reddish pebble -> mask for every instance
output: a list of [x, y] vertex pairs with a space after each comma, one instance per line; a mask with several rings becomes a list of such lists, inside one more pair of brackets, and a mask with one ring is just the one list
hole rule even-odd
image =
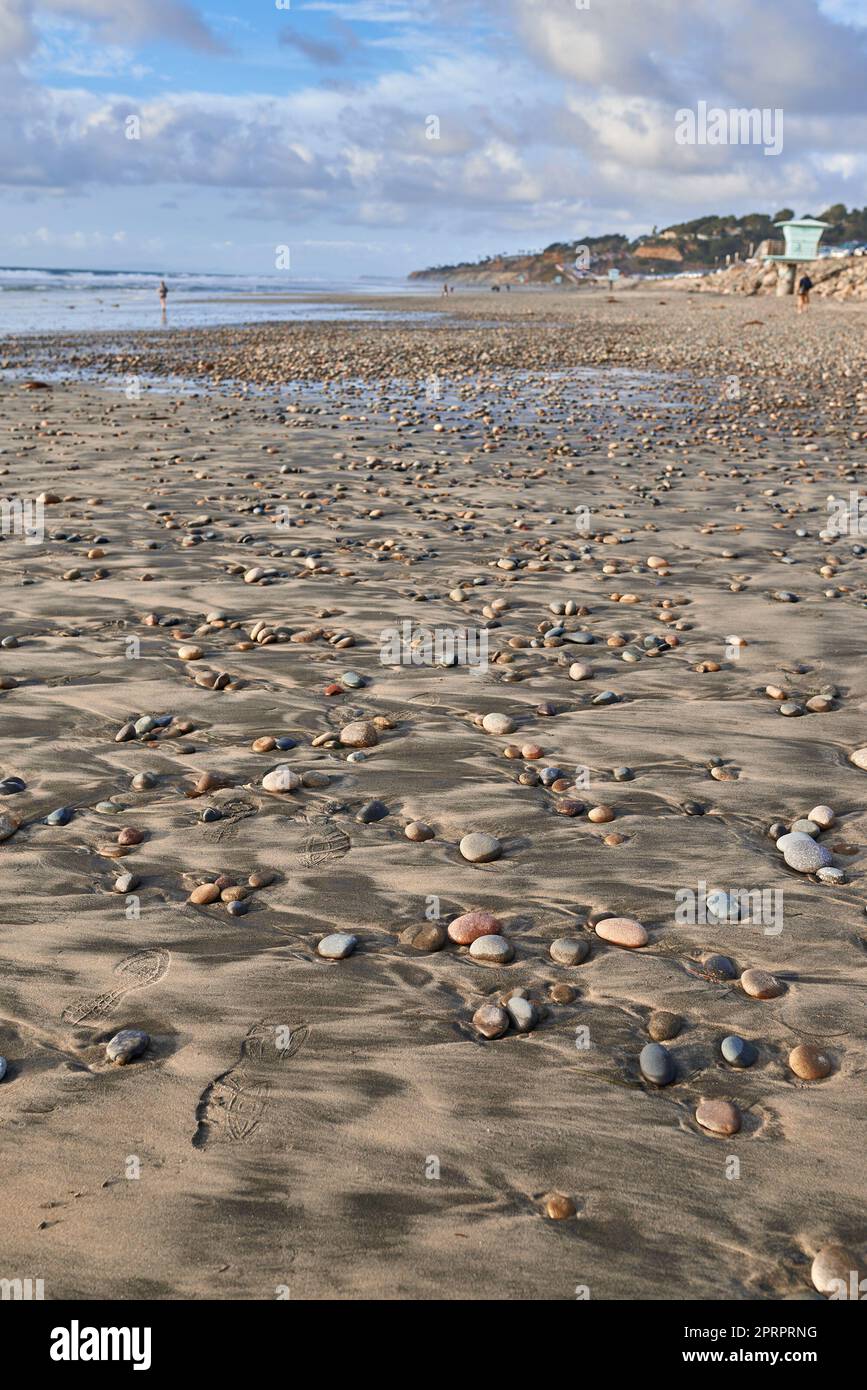
[[344, 693], [343, 687], [336, 683], [331, 683], [325, 687], [323, 692], [325, 696], [335, 696]]
[[120, 831], [117, 838], [118, 845], [127, 846], [136, 845], [142, 842], [145, 837], [145, 832], [132, 827], [127, 827]]
[[618, 946], [631, 949], [642, 947], [648, 942], [648, 935], [646, 929], [637, 920], [626, 918], [608, 918], [598, 923], [595, 927], [596, 935], [602, 939]]
[[784, 987], [780, 981], [770, 973], [759, 969], [749, 969], [740, 976], [740, 983], [745, 993], [751, 997], [761, 999], [768, 999], [777, 997], [784, 992]]
[[497, 935], [502, 933], [502, 924], [493, 914], [483, 911], [471, 911], [460, 916], [451, 922], [448, 927], [448, 936], [454, 942], [461, 945], [469, 945], [478, 938], [485, 935]]
[[695, 1117], [699, 1125], [708, 1132], [722, 1136], [729, 1136], [739, 1132], [741, 1125], [741, 1116], [736, 1106], [728, 1101], [701, 1099], [697, 1105]]

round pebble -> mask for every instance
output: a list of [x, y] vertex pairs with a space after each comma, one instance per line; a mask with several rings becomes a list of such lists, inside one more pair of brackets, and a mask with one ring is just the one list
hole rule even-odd
[[477, 1031], [484, 1037], [490, 1039], [501, 1037], [507, 1031], [509, 1024], [509, 1016], [504, 1008], [493, 1004], [487, 1003], [480, 1006], [473, 1015], [473, 1024]]
[[486, 935], [500, 935], [502, 926], [500, 920], [491, 913], [475, 909], [456, 918], [449, 924], [447, 933], [450, 940], [460, 945], [470, 945], [479, 938]]
[[611, 944], [630, 949], [639, 948], [647, 944], [649, 938], [646, 929], [635, 919], [615, 917], [604, 919], [595, 926], [596, 935]]
[[106, 1046], [106, 1056], [108, 1060], [118, 1065], [124, 1065], [137, 1056], [144, 1052], [149, 1045], [150, 1039], [149, 1035], [141, 1029], [123, 1029], [114, 1035]]
[[496, 735], [504, 735], [513, 732], [516, 726], [515, 721], [509, 716], [494, 712], [485, 715], [482, 721], [482, 727], [488, 733]]
[[218, 900], [220, 896], [220, 890], [216, 883], [206, 883], [193, 889], [188, 898], [188, 902], [198, 905], [204, 905], [212, 903]]
[[808, 819], [819, 826], [821, 830], [825, 830], [833, 826], [835, 819], [835, 813], [832, 808], [826, 805], [820, 805], [813, 808], [808, 814]]
[[769, 999], [777, 997], [784, 993], [785, 987], [772, 973], [759, 969], [748, 969], [740, 976], [740, 983], [744, 991], [748, 996], [759, 999]]
[[832, 857], [828, 849], [814, 840], [811, 835], [800, 832], [789, 832], [776, 841], [776, 846], [782, 853], [787, 865], [801, 873], [814, 873], [819, 869], [830, 865]]
[[860, 1300], [860, 1291], [857, 1287], [860, 1282], [861, 1272], [859, 1262], [848, 1248], [836, 1243], [824, 1246], [816, 1254], [811, 1265], [811, 1279], [815, 1288], [822, 1294], [827, 1296], [836, 1295], [839, 1300], [843, 1294], [848, 1300], [852, 1295], [852, 1272], [856, 1275], [854, 1283], [857, 1291], [854, 1296]]
[[387, 817], [389, 813], [387, 806], [381, 801], [377, 799], [373, 799], [362, 806], [359, 811], [356, 819], [359, 823], [366, 824], [375, 823]]
[[832, 1063], [830, 1057], [820, 1049], [810, 1044], [801, 1044], [791, 1051], [788, 1058], [788, 1064], [791, 1071], [802, 1080], [811, 1081], [822, 1079], [828, 1076], [832, 1069]]
[[523, 1033], [531, 1031], [538, 1021], [538, 1015], [535, 1005], [529, 1000], [520, 996], [514, 996], [506, 1003], [506, 1010], [516, 1031]]
[[425, 952], [433, 952], [442, 949], [447, 939], [446, 929], [440, 922], [426, 922], [409, 926], [400, 935], [399, 940], [401, 944]]
[[511, 961], [514, 956], [514, 947], [507, 939], [497, 934], [486, 934], [476, 938], [469, 947], [469, 953], [474, 959], [498, 965], [505, 964]]
[[379, 740], [376, 728], [371, 721], [353, 721], [344, 726], [340, 732], [339, 739], [342, 745], [353, 748], [369, 748], [377, 745]]
[[741, 1116], [737, 1107], [729, 1101], [701, 1099], [696, 1107], [695, 1116], [697, 1122], [707, 1132], [721, 1136], [729, 1136], [739, 1132], [741, 1125]]
[[495, 836], [482, 832], [473, 832], [464, 836], [459, 843], [459, 850], [463, 858], [472, 863], [487, 863], [499, 859], [502, 853], [502, 846], [500, 842]]
[[729, 1035], [722, 1039], [720, 1046], [721, 1054], [724, 1060], [732, 1066], [739, 1068], [748, 1068], [756, 1061], [758, 1055], [757, 1050], [751, 1042], [737, 1035]]
[[549, 953], [552, 959], [560, 965], [569, 967], [578, 965], [587, 958], [590, 948], [590, 942], [588, 938], [577, 938], [561, 937], [552, 942], [549, 948]]
[[683, 1023], [681, 1016], [675, 1013], [663, 1010], [655, 1010], [650, 1015], [647, 1025], [647, 1031], [650, 1037], [656, 1042], [661, 1042], [669, 1040], [677, 1036], [681, 1030]]
[[295, 791], [301, 784], [301, 776], [287, 765], [279, 765], [263, 777], [262, 782], [263, 789], [270, 792], [281, 793]]
[[358, 945], [358, 938], [351, 933], [337, 932], [328, 935], [321, 939], [317, 947], [317, 952], [322, 958], [332, 960], [340, 960], [352, 954]]
[[576, 1216], [577, 1210], [575, 1202], [568, 1196], [558, 1193], [550, 1193], [545, 1200], [545, 1209], [547, 1217], [552, 1220], [567, 1220]]
[[643, 1078], [656, 1086], [664, 1086], [669, 1084], [673, 1081], [675, 1074], [675, 1068], [673, 1060], [667, 1049], [661, 1044], [654, 1041], [645, 1045], [639, 1056], [639, 1065]]

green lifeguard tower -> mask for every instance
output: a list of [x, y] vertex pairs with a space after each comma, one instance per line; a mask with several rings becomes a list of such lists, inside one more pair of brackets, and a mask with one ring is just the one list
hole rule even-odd
[[815, 260], [818, 256], [818, 248], [822, 234], [831, 224], [812, 218], [800, 218], [773, 224], [782, 229], [784, 241], [784, 253], [780, 255], [769, 255], [766, 261], [777, 262], [778, 277], [776, 294], [782, 296], [792, 294], [794, 290], [797, 265], [802, 262]]

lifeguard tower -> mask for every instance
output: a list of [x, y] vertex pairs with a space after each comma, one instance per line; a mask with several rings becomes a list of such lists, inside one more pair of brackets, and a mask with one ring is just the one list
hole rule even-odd
[[784, 254], [767, 256], [767, 262], [777, 262], [777, 297], [792, 294], [794, 290], [797, 264], [818, 259], [818, 248], [822, 233], [831, 225], [813, 218], [800, 218], [773, 224], [782, 229], [784, 241]]

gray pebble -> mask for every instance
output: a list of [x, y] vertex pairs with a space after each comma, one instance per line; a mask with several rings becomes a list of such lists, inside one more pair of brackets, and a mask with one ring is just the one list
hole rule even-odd
[[758, 1055], [757, 1050], [751, 1042], [737, 1035], [728, 1035], [722, 1041], [720, 1047], [721, 1053], [725, 1061], [731, 1065], [740, 1068], [750, 1067], [756, 1060]]
[[462, 857], [472, 863], [486, 863], [499, 859], [502, 853], [502, 847], [500, 841], [492, 835], [482, 832], [473, 832], [464, 836], [460, 841], [459, 848]]
[[776, 840], [776, 848], [782, 852], [787, 865], [800, 873], [814, 873], [819, 869], [831, 865], [832, 855], [824, 846], [817, 843], [810, 835], [798, 832], [790, 832]]
[[642, 1074], [646, 1080], [657, 1086], [664, 1086], [668, 1084], [674, 1079], [675, 1069], [673, 1061], [669, 1052], [661, 1043], [652, 1042], [645, 1045], [640, 1054], [639, 1063]]
[[590, 944], [588, 939], [563, 937], [552, 942], [549, 948], [549, 954], [554, 961], [563, 966], [573, 966], [579, 964], [585, 960], [589, 954]]
[[136, 1029], [123, 1029], [114, 1035], [106, 1046], [106, 1056], [108, 1060], [120, 1065], [124, 1065], [145, 1051], [151, 1041], [148, 1034], [142, 1030]]
[[336, 960], [342, 959], [352, 954], [358, 945], [358, 938], [350, 933], [338, 932], [327, 935], [318, 943], [317, 950], [318, 954], [325, 959]]
[[532, 1002], [519, 996], [514, 996], [507, 1001], [505, 1006], [515, 1030], [519, 1032], [530, 1032], [538, 1021], [537, 1011]]

